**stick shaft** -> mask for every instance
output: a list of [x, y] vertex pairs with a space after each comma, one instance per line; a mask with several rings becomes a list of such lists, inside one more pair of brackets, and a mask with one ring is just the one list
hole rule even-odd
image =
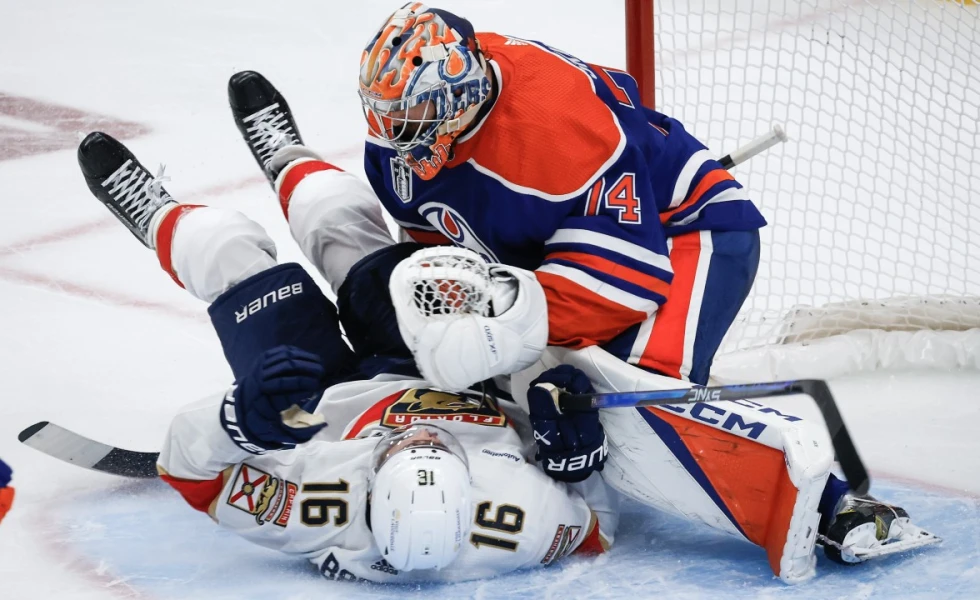
[[742, 163], [756, 155], [781, 142], [787, 141], [788, 137], [781, 126], [775, 125], [772, 130], [750, 142], [746, 145], [723, 157], [719, 161], [725, 169], [730, 169]]

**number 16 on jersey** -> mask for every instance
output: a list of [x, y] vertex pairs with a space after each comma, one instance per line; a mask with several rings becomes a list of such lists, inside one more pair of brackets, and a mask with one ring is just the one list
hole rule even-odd
[[[525, 513], [522, 509], [516, 506], [504, 504], [497, 507], [496, 511], [492, 512], [492, 502], [486, 501], [478, 504], [475, 516], [475, 525], [482, 529], [505, 534], [519, 534], [523, 529]], [[510, 551], [517, 551], [518, 542], [505, 538], [487, 535], [473, 531], [470, 536], [470, 542], [478, 548], [484, 545]]]

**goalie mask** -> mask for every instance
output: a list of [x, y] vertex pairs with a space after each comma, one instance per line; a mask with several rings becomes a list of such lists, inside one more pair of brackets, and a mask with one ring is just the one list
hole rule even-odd
[[471, 520], [469, 467], [465, 452], [456, 438], [445, 429], [426, 423], [418, 423], [396, 429], [384, 435], [372, 454], [373, 477], [371, 483], [370, 519], [373, 536], [383, 557], [391, 566], [400, 571], [444, 568], [454, 560], [462, 548]]
[[466, 20], [443, 10], [431, 9], [420, 3], [412, 2], [393, 13], [365, 48], [361, 61], [359, 93], [365, 115], [372, 133], [389, 143], [422, 180], [432, 179], [451, 158], [453, 142], [475, 118], [490, 92], [486, 60], [480, 49], [471, 24]]

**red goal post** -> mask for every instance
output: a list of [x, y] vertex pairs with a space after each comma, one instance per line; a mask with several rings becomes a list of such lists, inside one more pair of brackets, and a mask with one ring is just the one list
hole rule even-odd
[[639, 86], [642, 103], [651, 108], [655, 108], [655, 101], [654, 94], [655, 90], [654, 13], [654, 0], [625, 0], [626, 46], [626, 54], [627, 70], [636, 80]]

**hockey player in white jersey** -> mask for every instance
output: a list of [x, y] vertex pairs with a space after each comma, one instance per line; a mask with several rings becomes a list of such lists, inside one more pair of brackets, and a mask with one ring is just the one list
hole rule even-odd
[[[94, 133], [79, 146], [79, 160], [91, 190], [148, 246], [154, 248], [177, 282], [210, 304], [209, 312], [236, 381], [224, 396], [186, 410], [174, 419], [158, 463], [161, 476], [194, 507], [253, 542], [310, 559], [328, 578], [388, 581], [473, 579], [550, 563], [573, 552], [601, 553], [612, 541], [618, 517], [612, 495], [599, 476], [607, 448], [597, 412], [560, 415], [555, 408], [557, 390], [591, 391], [587, 377], [565, 366], [542, 374], [532, 395], [533, 438], [529, 418], [516, 405], [506, 409], [492, 392], [450, 393], [432, 389], [419, 377], [407, 348], [387, 349], [388, 340], [357, 335], [371, 328], [374, 310], [361, 304], [369, 294], [388, 291], [370, 282], [374, 262], [360, 260], [350, 268], [340, 297], [356, 307], [345, 309], [347, 329], [356, 352], [351, 352], [341, 338], [336, 311], [299, 265], [275, 265], [274, 246], [253, 243], [262, 233], [258, 226], [233, 211], [178, 205], [124, 146], [105, 134]], [[424, 299], [434, 311], [493, 304], [497, 314], [521, 316], [517, 325], [526, 329], [540, 320], [541, 292], [528, 274], [501, 266], [462, 283], [431, 288]], [[364, 257], [331, 250], [333, 231], [321, 227], [312, 234], [331, 261]], [[428, 262], [445, 265], [461, 256], [458, 250], [448, 248]]]
[[[451, 394], [423, 388], [424, 381], [382, 376], [370, 381], [342, 383], [327, 389], [310, 423], [332, 422], [309, 442], [288, 451], [258, 451], [279, 437], [262, 436], [243, 426], [232, 435], [230, 425], [219, 426], [218, 405], [212, 402], [182, 412], [174, 421], [158, 463], [163, 477], [197, 508], [205, 511], [221, 525], [258, 544], [310, 559], [329, 579], [385, 581], [462, 580], [493, 576], [518, 569], [547, 565], [573, 552], [600, 553], [611, 543], [617, 520], [613, 498], [596, 472], [583, 482], [568, 484], [553, 480], [525, 457], [527, 446], [516, 431], [527, 425], [520, 412], [502, 410], [494, 397], [477, 394]], [[344, 428], [334, 425], [342, 415], [368, 407]], [[229, 411], [236, 400], [230, 392], [222, 410]], [[593, 466], [601, 465], [602, 444]], [[305, 359], [295, 356], [296, 366]]]

